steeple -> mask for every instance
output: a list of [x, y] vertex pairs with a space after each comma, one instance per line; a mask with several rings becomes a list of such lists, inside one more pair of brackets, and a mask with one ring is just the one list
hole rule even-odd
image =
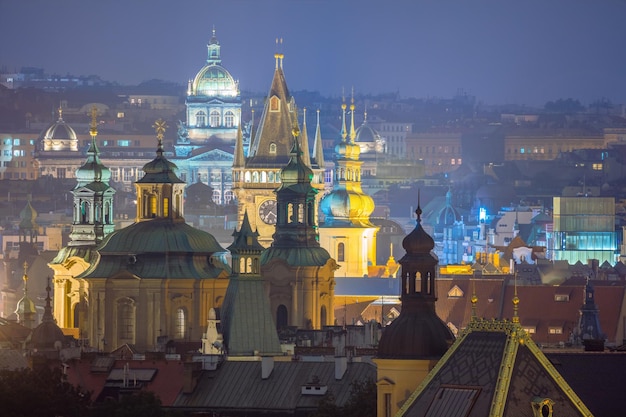
[[91, 140], [87, 153], [87, 160], [76, 172], [77, 183], [72, 191], [74, 204], [73, 217], [73, 222], [69, 246], [94, 245], [102, 241], [104, 237], [114, 230], [113, 199], [115, 191], [109, 184], [111, 176], [110, 170], [100, 161], [96, 138], [98, 133], [97, 128], [97, 109], [94, 105], [91, 110], [90, 136]]
[[184, 221], [183, 198], [185, 183], [176, 174], [177, 166], [164, 156], [163, 137], [168, 126], [164, 120], [158, 119], [153, 126], [155, 130], [158, 144], [156, 153], [157, 157], [143, 166], [144, 176], [135, 183], [137, 198], [137, 222], [158, 218]]
[[586, 350], [603, 350], [606, 337], [600, 326], [599, 317], [599, 309], [595, 302], [595, 290], [589, 278], [587, 276], [584, 294], [585, 295], [584, 302], [580, 309], [580, 317], [578, 327], [579, 333]]
[[317, 119], [315, 136], [314, 143], [314, 157], [315, 163], [319, 169], [323, 169], [325, 164], [324, 162], [323, 147], [320, 124], [320, 109], [317, 109]]
[[451, 332], [435, 312], [436, 292], [436, 267], [438, 260], [430, 253], [434, 247], [434, 239], [424, 231], [421, 225], [421, 216], [422, 212], [418, 196], [417, 221], [415, 229], [405, 237], [402, 243], [406, 253], [399, 261], [402, 267], [401, 278], [401, 297], [402, 309], [400, 314], [384, 331], [379, 344], [378, 356], [382, 358], [391, 358], [414, 359], [440, 357], [445, 353], [454, 338]]
[[264, 282], [260, 272], [260, 257], [264, 248], [258, 241], [258, 233], [253, 231], [246, 210], [240, 229], [233, 232], [234, 242], [228, 248], [232, 256], [232, 274], [224, 301], [222, 319], [223, 335], [227, 353], [231, 356], [237, 356], [241, 355], [250, 356], [258, 352], [262, 354], [281, 354], [280, 344], [270, 309], [270, 304], [264, 286]]
[[308, 141], [308, 137], [306, 121], [306, 107], [303, 110], [303, 121], [301, 133], [301, 146], [303, 154], [302, 158], [305, 165], [311, 168], [311, 162], [309, 146]]
[[18, 301], [17, 306], [15, 313], [18, 319], [18, 322], [24, 326], [29, 328], [33, 328], [35, 324], [36, 320], [36, 308], [35, 304], [28, 296], [27, 281], [28, 283], [28, 276], [26, 272], [28, 268], [28, 264], [24, 261], [24, 275], [23, 273], [24, 291], [23, 289], [24, 294], [22, 298]]
[[235, 142], [234, 157], [233, 164], [233, 168], [243, 168], [245, 165], [245, 159], [243, 145], [243, 134], [242, 129], [240, 124], [238, 127], [237, 134]]
[[30, 243], [31, 244], [37, 242], [38, 231], [39, 227], [36, 221], [38, 213], [32, 206], [29, 198], [24, 208], [20, 213], [20, 222], [19, 226], [20, 234], [20, 242]]
[[265, 167], [285, 166], [289, 160], [289, 156], [292, 145], [292, 127], [297, 123], [297, 115], [295, 111], [295, 100], [290, 94], [286, 83], [282, 65], [284, 54], [275, 53], [276, 64], [272, 82], [255, 136], [250, 147], [247, 163], [247, 167], [261, 166]]

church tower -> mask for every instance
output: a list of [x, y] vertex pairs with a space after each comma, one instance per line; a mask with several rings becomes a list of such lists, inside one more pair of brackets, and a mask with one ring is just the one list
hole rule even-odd
[[36, 324], [37, 318], [37, 313], [35, 303], [29, 298], [28, 293], [27, 284], [28, 280], [28, 276], [26, 272], [28, 266], [24, 262], [24, 272], [23, 276], [24, 288], [24, 294], [22, 298], [18, 301], [17, 306], [15, 313], [17, 315], [17, 319], [18, 323], [28, 328], [34, 328]]
[[97, 109], [93, 107], [91, 113], [91, 123], [90, 128], [91, 142], [87, 154], [87, 160], [76, 172], [77, 184], [72, 191], [74, 204], [72, 229], [70, 235], [70, 246], [94, 245], [102, 241], [105, 236], [112, 232], [114, 228], [113, 215], [113, 198], [115, 191], [109, 184], [111, 176], [110, 170], [101, 163], [99, 156], [99, 151], [96, 143], [97, 129]]
[[342, 102], [342, 120], [341, 141], [336, 147], [336, 162], [334, 188], [332, 192], [325, 196], [321, 202], [321, 209], [325, 216], [324, 224], [320, 226], [319, 232], [321, 245], [329, 250], [330, 255], [335, 259], [341, 268], [340, 272], [342, 276], [351, 277], [362, 277], [368, 275], [368, 265], [376, 265], [376, 236], [379, 228], [371, 223], [369, 217], [375, 206], [372, 198], [363, 192], [361, 186], [361, 175], [360, 146], [355, 143], [354, 114], [355, 106], [353, 98], [350, 107], [351, 118], [349, 136], [346, 127], [346, 104]]
[[252, 356], [257, 352], [263, 355], [281, 355], [280, 343], [271, 311], [260, 268], [260, 258], [264, 248], [258, 243], [258, 233], [252, 230], [247, 213], [245, 213], [241, 228], [233, 233], [234, 241], [228, 248], [232, 256], [232, 273], [221, 312], [223, 335], [226, 351], [229, 356]]
[[[297, 124], [297, 110], [294, 99], [289, 93], [283, 70], [283, 55], [276, 53], [275, 58], [276, 64], [272, 82], [258, 128], [250, 146], [247, 157], [243, 157], [243, 138], [239, 135], [235, 147], [235, 154], [233, 166], [233, 188], [238, 201], [238, 212], [240, 225], [245, 212], [249, 213], [249, 218], [252, 228], [259, 232], [259, 241], [265, 248], [270, 245], [277, 220], [276, 201], [274, 190], [282, 183], [281, 170], [290, 160], [290, 152], [292, 148], [292, 130]], [[302, 141], [299, 146], [307, 155], [302, 163], [311, 169], [308, 143], [304, 149]], [[323, 174], [314, 176], [313, 184], [316, 189], [323, 188]]]
[[137, 212], [135, 221], [139, 222], [158, 218], [184, 221], [184, 214], [183, 207], [185, 183], [175, 174], [176, 165], [165, 158], [162, 141], [166, 126], [165, 121], [158, 119], [154, 126], [157, 134], [158, 144], [156, 158], [143, 166], [144, 176], [135, 183], [137, 202]]
[[276, 324], [279, 329], [289, 326], [318, 329], [325, 325], [332, 325], [334, 321], [333, 301], [334, 295], [334, 271], [338, 267], [327, 251], [319, 245], [317, 230], [317, 189], [312, 186], [313, 170], [303, 162], [298, 136], [299, 132], [296, 124], [293, 133], [291, 157], [286, 166], [280, 171], [282, 182], [276, 192], [276, 228], [271, 246], [262, 253], [261, 260], [262, 274], [269, 289], [270, 304], [276, 318]]
[[406, 253], [400, 260], [401, 268], [401, 313], [391, 324], [384, 329], [378, 348], [377, 358], [374, 360], [377, 366], [378, 416], [394, 415], [398, 411], [399, 407], [417, 387], [447, 350], [454, 340], [454, 336], [443, 321], [438, 317], [435, 310], [436, 294], [436, 268], [438, 261], [431, 253], [434, 247], [434, 240], [424, 230], [421, 225], [421, 209], [418, 201], [416, 228], [405, 237], [402, 243]]
[[113, 201], [115, 190], [109, 183], [111, 176], [109, 169], [102, 164], [96, 142], [97, 133], [97, 110], [94, 106], [91, 111], [91, 120], [90, 129], [91, 141], [85, 162], [76, 172], [77, 184], [71, 192], [73, 196], [73, 219], [70, 235], [70, 241], [48, 265], [54, 272], [54, 314], [56, 321], [61, 328], [72, 328], [77, 330], [76, 338], [86, 333], [86, 316], [88, 287], [85, 282], [75, 279], [88, 268], [95, 255], [95, 247], [114, 230], [114, 220]]

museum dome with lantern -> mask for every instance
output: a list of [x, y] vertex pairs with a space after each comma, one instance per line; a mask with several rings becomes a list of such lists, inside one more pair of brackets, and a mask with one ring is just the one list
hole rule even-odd
[[58, 119], [53, 123], [43, 130], [39, 137], [38, 141], [44, 151], [78, 151], [78, 143], [77, 136], [73, 128], [63, 120], [62, 113], [62, 108], [58, 108]]
[[208, 50], [208, 54], [206, 64], [196, 75], [191, 85], [190, 95], [199, 96], [237, 97], [240, 95], [238, 82], [234, 80], [230, 73], [221, 64], [220, 45], [214, 30], [207, 46]]

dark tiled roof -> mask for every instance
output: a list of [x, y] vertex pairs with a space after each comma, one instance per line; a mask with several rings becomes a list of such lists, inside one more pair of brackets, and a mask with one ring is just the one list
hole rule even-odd
[[284, 412], [293, 413], [299, 411], [316, 409], [319, 401], [324, 397], [316, 395], [302, 395], [302, 387], [312, 382], [317, 376], [320, 385], [326, 386], [335, 398], [335, 404], [340, 406], [346, 403], [350, 395], [352, 381], [376, 380], [376, 370], [372, 364], [362, 362], [348, 363], [346, 372], [340, 380], [335, 380], [335, 364], [331, 362], [305, 362], [301, 361], [275, 362], [271, 375], [266, 380], [261, 377], [261, 362], [226, 361], [215, 371], [205, 371], [191, 394], [180, 394], [175, 403], [176, 407], [198, 410], [230, 410], [234, 412], [246, 411], [250, 412], [262, 410], [268, 413]]

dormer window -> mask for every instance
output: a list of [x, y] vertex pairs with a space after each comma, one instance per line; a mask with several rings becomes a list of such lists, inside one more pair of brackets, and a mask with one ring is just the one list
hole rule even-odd
[[272, 154], [276, 154], [277, 150], [277, 147], [275, 143], [270, 143], [269, 148], [269, 153]]
[[280, 111], [280, 99], [276, 96], [272, 96], [270, 99], [270, 111], [272, 112], [276, 112]]
[[569, 300], [569, 294], [555, 294], [554, 297], [555, 302], [568, 302]]
[[448, 291], [448, 298], [462, 298], [464, 295], [464, 293], [456, 284], [453, 288]]

